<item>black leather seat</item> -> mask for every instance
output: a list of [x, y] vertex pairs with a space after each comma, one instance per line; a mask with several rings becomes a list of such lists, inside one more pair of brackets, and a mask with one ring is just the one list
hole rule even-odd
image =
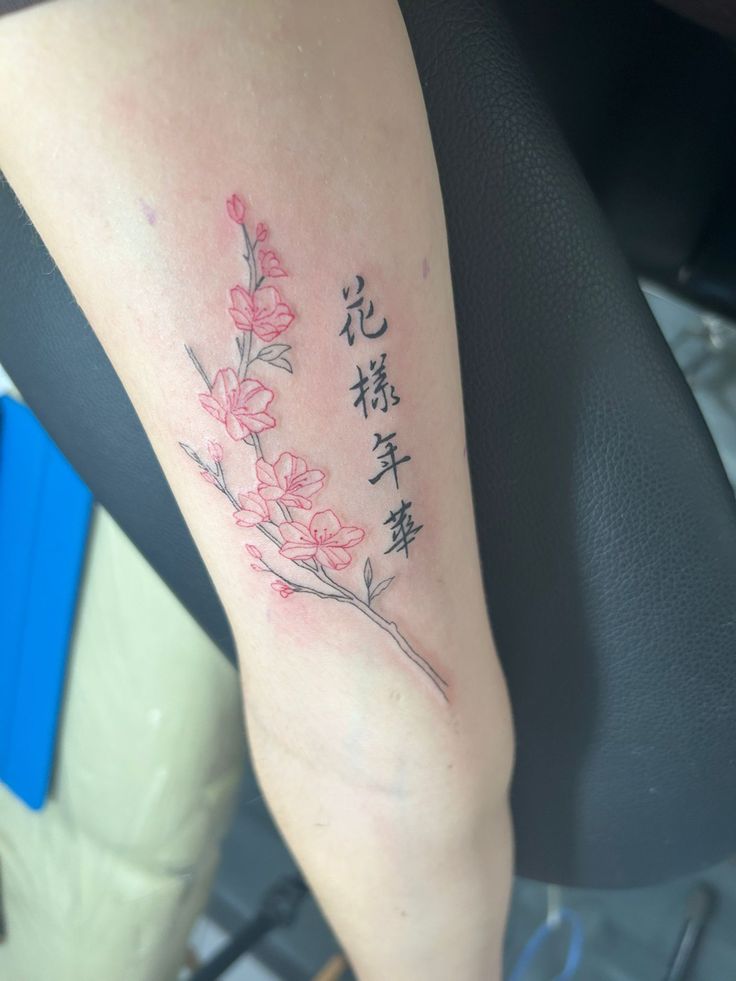
[[[487, 593], [499, 650], [508, 677], [517, 727], [518, 759], [513, 797], [519, 871], [526, 876], [570, 884], [623, 886], [659, 881], [713, 862], [736, 850], [736, 505], [710, 435], [586, 184], [537, 94], [496, 3], [467, 0], [404, 0], [403, 7], [427, 101], [447, 213], [465, 392], [469, 448]], [[0, 202], [0, 361], [94, 492], [228, 656], [233, 649], [221, 608], [136, 417], [108, 362], [9, 190], [3, 187]]]

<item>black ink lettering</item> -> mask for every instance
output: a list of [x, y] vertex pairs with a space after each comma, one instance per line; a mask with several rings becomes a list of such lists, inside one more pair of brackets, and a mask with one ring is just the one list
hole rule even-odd
[[403, 552], [407, 560], [409, 555], [409, 547], [423, 527], [423, 525], [416, 525], [410, 511], [412, 501], [407, 502], [402, 499], [399, 507], [390, 513], [384, 524], [390, 527], [392, 539], [392, 544], [385, 550], [384, 555], [393, 552]]
[[369, 386], [369, 379], [363, 372], [360, 366], [356, 364], [356, 369], [358, 373], [358, 381], [350, 387], [350, 391], [354, 391], [357, 393], [353, 405], [362, 409], [364, 418], [368, 417], [367, 397]]
[[387, 473], [392, 473], [396, 488], [399, 489], [398, 467], [402, 464], [411, 460], [411, 455], [405, 455], [397, 459], [397, 447], [393, 440], [397, 434], [393, 432], [384, 437], [379, 433], [374, 433], [374, 452], [380, 447], [384, 447], [377, 457], [381, 462], [381, 468], [378, 473], [368, 480], [374, 486]]
[[374, 339], [383, 335], [389, 327], [385, 317], [380, 326], [373, 330], [368, 329], [366, 322], [373, 318], [375, 311], [373, 300], [368, 301], [367, 307], [363, 306], [366, 298], [363, 294], [365, 280], [361, 275], [355, 275], [355, 289], [353, 294], [351, 287], [343, 287], [342, 294], [344, 301], [351, 299], [351, 293], [354, 297], [346, 307], [346, 320], [340, 332], [340, 336], [345, 335], [350, 347], [354, 344], [355, 338], [354, 317], [357, 321], [357, 325], [364, 337]]
[[374, 410], [378, 408], [385, 414], [388, 410], [390, 405], [395, 405], [399, 403], [400, 399], [393, 385], [388, 382], [385, 364], [387, 356], [385, 352], [380, 355], [380, 360], [371, 360], [370, 365], [373, 394], [371, 405]]

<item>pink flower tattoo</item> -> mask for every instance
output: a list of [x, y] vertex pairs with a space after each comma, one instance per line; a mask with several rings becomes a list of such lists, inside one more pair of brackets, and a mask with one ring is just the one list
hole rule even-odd
[[278, 579], [271, 582], [271, 588], [278, 592], [282, 598], [287, 598], [292, 595], [295, 591], [290, 585], [283, 580]]
[[267, 342], [273, 341], [291, 325], [294, 319], [294, 314], [288, 304], [282, 300], [276, 288], [271, 286], [263, 287], [255, 292], [250, 292], [239, 285], [230, 290], [231, 304], [229, 311], [235, 325], [240, 331], [253, 331], [260, 340]]
[[[235, 525], [251, 535], [258, 535], [260, 548], [251, 542], [244, 543], [252, 570], [272, 573], [271, 588], [283, 598], [295, 596], [350, 605], [391, 638], [397, 650], [421, 672], [446, 702], [449, 683], [404, 635], [398, 625], [375, 607], [394, 581], [394, 576], [375, 577], [369, 556], [362, 564], [363, 588], [359, 591], [343, 578], [334, 575], [348, 568], [369, 536], [365, 528], [343, 523], [331, 506], [314, 509], [315, 500], [323, 494], [327, 479], [326, 472], [290, 450], [268, 457], [261, 439], [278, 425], [270, 410], [275, 391], [260, 380], [260, 371], [293, 373], [291, 346], [279, 340], [297, 319], [291, 306], [267, 280], [287, 277], [275, 251], [256, 247], [268, 237], [268, 225], [257, 221], [255, 235], [249, 231], [245, 201], [236, 193], [226, 200], [226, 215], [241, 229], [247, 273], [247, 286], [238, 285], [230, 289], [229, 313], [236, 329], [234, 364], [218, 368], [212, 378], [189, 345], [185, 350], [207, 390], [199, 394], [200, 405], [252, 458], [247, 487], [233, 489], [225, 470], [231, 459], [217, 439], [207, 438], [202, 452], [186, 442], [179, 443], [207, 484], [217, 489], [231, 507]], [[294, 513], [315, 511], [307, 523]]]
[[265, 278], [280, 278], [288, 276], [286, 272], [282, 267], [281, 263], [275, 252], [271, 250], [260, 250], [259, 257], [262, 273]]
[[228, 434], [233, 439], [238, 440], [274, 427], [276, 423], [274, 418], [266, 411], [274, 397], [274, 392], [253, 378], [240, 381], [235, 371], [231, 368], [218, 370], [210, 391], [199, 395], [201, 405], [220, 422], [224, 424]]
[[288, 452], [281, 454], [273, 465], [262, 458], [256, 462], [256, 474], [258, 478], [258, 492], [266, 501], [280, 501], [283, 506], [307, 510], [312, 508], [312, 498], [323, 486], [325, 475], [321, 470], [308, 468], [304, 460]]
[[280, 549], [280, 555], [293, 560], [316, 559], [319, 564], [334, 570], [341, 570], [351, 563], [351, 556], [348, 550], [363, 541], [366, 532], [357, 527], [342, 525], [339, 519], [331, 509], [315, 513], [308, 527], [300, 522], [284, 522], [278, 526], [284, 542]]
[[271, 520], [271, 514], [268, 503], [257, 492], [238, 493], [238, 501], [239, 507], [233, 516], [237, 524], [246, 527], [253, 527]]
[[226, 206], [229, 217], [235, 222], [242, 225], [244, 223], [246, 210], [245, 205], [240, 195], [234, 194], [226, 201]]
[[208, 454], [213, 462], [218, 463], [223, 460], [223, 449], [220, 443], [214, 440], [208, 440], [206, 445]]

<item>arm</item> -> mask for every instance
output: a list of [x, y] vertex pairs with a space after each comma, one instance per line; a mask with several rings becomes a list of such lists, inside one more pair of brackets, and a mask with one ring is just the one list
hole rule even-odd
[[47, 243], [130, 393], [215, 582], [233, 627], [240, 656], [251, 750], [270, 807], [363, 979], [500, 978], [500, 950], [510, 879], [510, 840], [506, 796], [511, 757], [510, 714], [489, 628], [480, 579], [466, 460], [453, 308], [441, 202], [422, 100], [403, 25], [394, 0], [143, 2], [61, 0], [0, 20], [0, 164]]

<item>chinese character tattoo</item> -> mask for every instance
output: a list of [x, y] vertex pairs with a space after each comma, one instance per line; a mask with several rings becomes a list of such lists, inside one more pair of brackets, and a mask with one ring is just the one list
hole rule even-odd
[[381, 467], [377, 474], [369, 478], [369, 482], [374, 485], [384, 476], [388, 473], [392, 474], [397, 490], [399, 486], [398, 471], [399, 466], [411, 460], [411, 455], [405, 455], [397, 458], [397, 447], [393, 440], [397, 435], [393, 432], [384, 437], [379, 433], [374, 433], [374, 443], [373, 448], [374, 452], [381, 448], [381, 452], [376, 455], [381, 462]]
[[378, 359], [371, 359], [369, 363], [370, 377], [365, 374], [360, 366], [356, 365], [358, 379], [349, 389], [357, 393], [353, 405], [361, 409], [363, 413], [363, 418], [367, 418], [370, 406], [373, 411], [378, 410], [385, 414], [391, 406], [399, 404], [400, 398], [393, 384], [388, 381], [386, 367], [386, 354], [384, 351]]
[[390, 513], [384, 524], [389, 526], [391, 533], [392, 543], [384, 554], [388, 554], [392, 552], [403, 552], [407, 560], [409, 555], [409, 546], [414, 540], [422, 529], [424, 525], [415, 525], [410, 509], [412, 505], [411, 501], [407, 502], [402, 499], [398, 508]]
[[368, 339], [374, 339], [382, 336], [388, 330], [388, 323], [385, 317], [377, 327], [370, 322], [375, 314], [374, 302], [370, 299], [366, 306], [364, 293], [365, 279], [361, 276], [356, 274], [354, 288], [350, 286], [342, 288], [342, 296], [346, 303], [346, 319], [339, 336], [345, 336], [351, 347], [355, 341], [355, 321], [361, 334]]

